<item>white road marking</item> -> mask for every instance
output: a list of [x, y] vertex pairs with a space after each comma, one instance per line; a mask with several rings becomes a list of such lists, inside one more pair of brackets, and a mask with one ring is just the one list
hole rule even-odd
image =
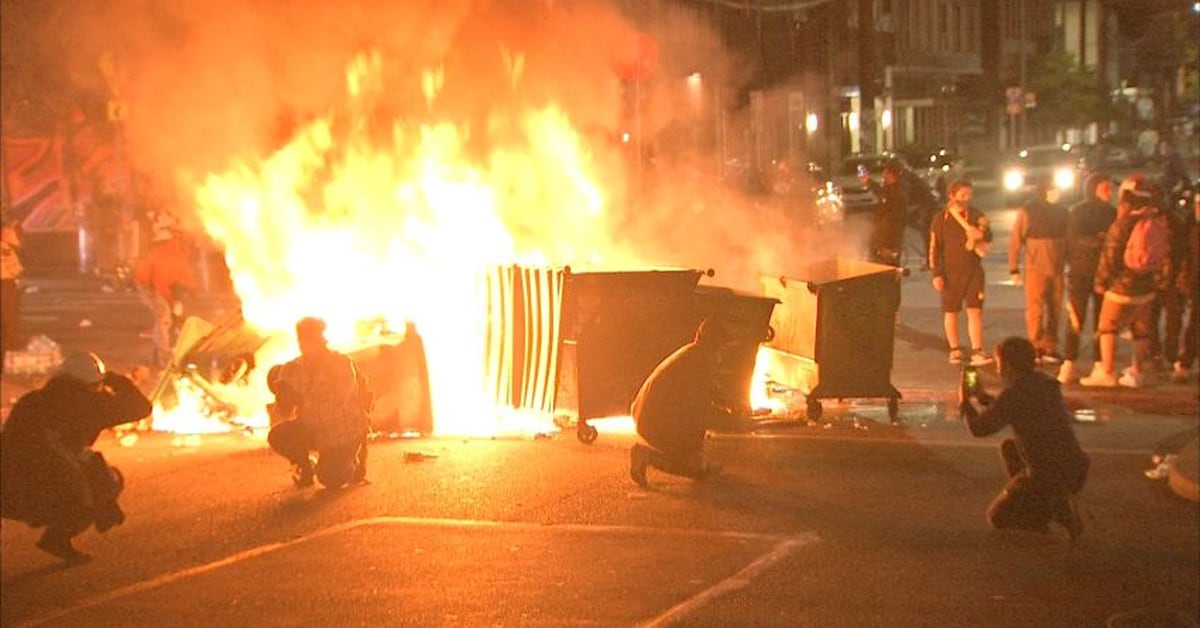
[[641, 626], [645, 628], [656, 628], [669, 625], [693, 613], [713, 600], [732, 592], [750, 585], [754, 578], [801, 547], [819, 541], [817, 534], [806, 533], [781, 541], [769, 552], [760, 557], [738, 572], [680, 603]]
[[21, 626], [36, 626], [48, 623], [79, 611], [99, 606], [118, 599], [148, 591], [282, 549], [356, 528], [377, 525], [394, 525], [516, 530], [521, 531], [563, 531], [577, 533], [598, 533], [632, 535], [652, 534], [777, 542], [773, 550], [733, 576], [670, 610], [655, 621], [668, 617], [679, 617], [692, 611], [701, 604], [720, 595], [745, 585], [755, 575], [798, 547], [818, 540], [817, 534], [809, 533], [798, 536], [788, 536], [713, 530], [582, 524], [542, 524], [538, 523], [386, 516], [354, 520], [321, 529], [296, 538], [255, 547], [209, 563], [165, 574], [90, 597], [42, 616], [17, 624]]

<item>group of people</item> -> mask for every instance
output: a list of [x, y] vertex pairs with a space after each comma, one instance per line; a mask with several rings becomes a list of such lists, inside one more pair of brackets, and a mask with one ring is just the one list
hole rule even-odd
[[[1025, 287], [1027, 337], [1007, 337], [990, 353], [984, 348], [982, 307], [985, 293], [983, 262], [994, 239], [986, 214], [971, 206], [972, 185], [963, 179], [948, 186], [946, 208], [929, 221], [928, 263], [934, 288], [939, 291], [950, 362], [971, 368], [994, 363], [1004, 387], [995, 397], [984, 391], [960, 391], [960, 411], [972, 435], [984, 438], [1010, 427], [1014, 436], [1003, 441], [999, 449], [1009, 481], [987, 510], [988, 521], [996, 528], [1047, 532], [1051, 523], [1059, 524], [1076, 540], [1084, 527], [1073, 497], [1085, 484], [1090, 461], [1077, 440], [1061, 386], [1076, 381], [1089, 386], [1142, 385], [1142, 374], [1158, 350], [1174, 365], [1175, 377], [1184, 379], [1196, 356], [1196, 303], [1200, 202], [1190, 220], [1170, 213], [1162, 189], [1144, 175], [1134, 175], [1117, 184], [1110, 178], [1096, 173], [1085, 182], [1085, 199], [1069, 208], [1059, 205], [1059, 192], [1047, 182], [1039, 186], [1036, 198], [1019, 211], [1007, 254], [1014, 283]], [[726, 349], [737, 340], [716, 321], [708, 320], [698, 328], [694, 340], [664, 359], [643, 382], [630, 408], [640, 440], [630, 450], [630, 478], [640, 486], [648, 486], [648, 468], [702, 481], [720, 470], [704, 456], [705, 431], [738, 425], [713, 379]], [[885, 171], [871, 247], [873, 261], [896, 264], [904, 226], [904, 202], [897, 171]], [[1089, 309], [1095, 321], [1093, 374], [1079, 380], [1075, 367]], [[1135, 346], [1133, 365], [1118, 376], [1114, 366], [1116, 334], [1130, 326]], [[1067, 292], [1065, 356], [1057, 352], [1059, 321]], [[968, 350], [961, 345], [958, 315], [966, 309]], [[1038, 364], [1059, 364], [1057, 378], [1038, 369]], [[1167, 318], [1166, 333], [1158, 341], [1156, 320]], [[1181, 341], [1181, 318], [1184, 310], [1192, 312]]]
[[[1036, 349], [1038, 363], [1059, 365], [1057, 377], [1062, 384], [1078, 383], [1085, 386], [1144, 386], [1146, 372], [1170, 368], [1174, 380], [1184, 382], [1196, 357], [1197, 216], [1181, 216], [1168, 205], [1166, 192], [1155, 180], [1137, 173], [1118, 183], [1103, 174], [1091, 174], [1084, 183], [1084, 199], [1068, 208], [1059, 203], [1059, 191], [1047, 181], [1039, 184], [1035, 198], [1019, 210], [1009, 244], [1008, 265], [1014, 283], [1024, 286], [1026, 332]], [[1080, 377], [1079, 350], [1089, 316], [1094, 321], [1093, 348], [1094, 363], [1090, 374]], [[1115, 364], [1118, 333], [1128, 328], [1134, 341], [1131, 366], [1118, 372]], [[1058, 350], [1060, 319], [1066, 314], [1062, 354]], [[1191, 312], [1185, 326], [1185, 312]]]
[[[0, 516], [45, 529], [36, 547], [69, 563], [85, 562], [89, 557], [74, 546], [72, 539], [92, 527], [103, 533], [126, 520], [117, 500], [124, 486], [123, 475], [92, 447], [102, 430], [146, 418], [152, 411], [151, 402], [129, 377], [110, 370], [94, 353], [74, 352], [68, 355], [60, 369], [41, 387], [23, 395], [13, 407], [0, 433]], [[367, 440], [374, 397], [367, 381], [352, 358], [327, 347], [324, 321], [307, 316], [295, 325], [300, 356], [270, 369], [267, 382], [276, 399], [268, 408], [272, 425], [267, 439], [271, 448], [292, 463], [294, 484], [301, 489], [313, 486], [315, 480], [332, 489], [366, 481]]]

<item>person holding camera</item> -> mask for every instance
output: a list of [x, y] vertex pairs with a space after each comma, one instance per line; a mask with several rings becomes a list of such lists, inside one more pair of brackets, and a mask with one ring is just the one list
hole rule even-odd
[[995, 352], [996, 367], [1004, 385], [1003, 391], [995, 398], [977, 385], [970, 386], [966, 371], [960, 393], [960, 410], [972, 435], [978, 437], [990, 436], [1009, 426], [1014, 436], [1001, 442], [1000, 453], [1009, 478], [1005, 487], [987, 508], [987, 519], [994, 528], [1046, 532], [1051, 521], [1064, 526], [1073, 541], [1082, 534], [1083, 525], [1072, 496], [1084, 487], [1090, 462], [1075, 436], [1059, 382], [1053, 377], [1036, 369], [1036, 349], [1028, 339], [1010, 336], [997, 345]]

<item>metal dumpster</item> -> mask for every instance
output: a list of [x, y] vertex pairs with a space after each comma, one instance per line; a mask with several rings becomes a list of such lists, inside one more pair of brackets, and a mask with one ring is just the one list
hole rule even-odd
[[[559, 376], [561, 384], [575, 384], [574, 400], [578, 417], [577, 437], [585, 443], [593, 442], [597, 435], [596, 429], [587, 423], [587, 419], [626, 415], [639, 386], [660, 361], [693, 337], [696, 317], [694, 302], [695, 287], [703, 273], [695, 270], [649, 270], [612, 272], [568, 272], [564, 282], [562, 353]], [[559, 395], [559, 402], [566, 402], [569, 395]]]
[[774, 336], [767, 345], [779, 353], [772, 376], [777, 381], [804, 393], [809, 419], [819, 419], [822, 413], [821, 398], [886, 398], [890, 418], [897, 421], [900, 393], [891, 383], [895, 324], [900, 302], [900, 282], [903, 270], [895, 267], [847, 258], [830, 258], [809, 265], [799, 277], [762, 278], [764, 295], [780, 300], [770, 319]]
[[739, 414], [747, 415], [751, 412], [750, 401], [750, 390], [759, 349], [762, 343], [770, 340], [774, 334], [770, 325], [773, 310], [779, 302], [777, 298], [746, 294], [725, 287], [697, 286], [695, 294], [695, 317], [692, 324], [693, 328], [705, 319], [721, 320], [736, 335], [736, 342], [724, 354], [716, 379], [724, 400]]

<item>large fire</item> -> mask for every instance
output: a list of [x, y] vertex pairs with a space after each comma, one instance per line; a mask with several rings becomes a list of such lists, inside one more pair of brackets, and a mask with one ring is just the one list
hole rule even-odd
[[[303, 316], [319, 316], [327, 320], [331, 345], [343, 351], [363, 346], [362, 321], [377, 320], [394, 330], [410, 322], [420, 331], [426, 350], [436, 433], [478, 435], [551, 429], [553, 418], [544, 412], [521, 415], [497, 405], [492, 389], [497, 366], [484, 319], [488, 270], [504, 264], [577, 265], [635, 263], [605, 239], [609, 191], [603, 184], [602, 157], [572, 124], [570, 117], [552, 102], [517, 110], [493, 109], [483, 123], [439, 118], [435, 113], [443, 74], [437, 69], [422, 72], [419, 87], [427, 103], [426, 111], [406, 112], [382, 123], [372, 101], [385, 87], [379, 54], [362, 54], [347, 70], [348, 107], [304, 123], [289, 141], [266, 159], [237, 162], [225, 172], [210, 174], [193, 194], [205, 231], [222, 246], [246, 323], [272, 338], [256, 355], [257, 368], [246, 385], [221, 387], [221, 397], [237, 406], [238, 423], [266, 426], [265, 405], [270, 399], [264, 383], [266, 367], [296, 356], [292, 327]], [[229, 428], [226, 424], [205, 418], [195, 403], [181, 403], [169, 411], [156, 408], [155, 429], [184, 432]], [[519, 65], [506, 56], [506, 66], [518, 82]]]

